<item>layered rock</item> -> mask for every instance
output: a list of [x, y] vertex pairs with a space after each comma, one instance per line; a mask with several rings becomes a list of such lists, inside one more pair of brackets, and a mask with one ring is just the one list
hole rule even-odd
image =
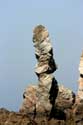
[[80, 59], [79, 70], [80, 74], [78, 87], [78, 91], [76, 99], [76, 101], [74, 109], [75, 117], [75, 121], [77, 124], [78, 125], [83, 125], [83, 51]]
[[75, 93], [71, 90], [67, 88], [66, 88], [62, 85], [60, 85], [59, 88], [58, 97], [57, 95], [56, 102], [56, 106], [59, 108], [64, 109], [62, 110], [68, 109], [72, 109], [74, 104], [75, 104], [76, 98]]
[[83, 53], [80, 60], [79, 70], [80, 72], [79, 88], [77, 102], [76, 99], [75, 101], [76, 97], [73, 91], [64, 87], [65, 86], [59, 86], [57, 82], [57, 81], [53, 75], [54, 71], [56, 71], [57, 67], [53, 57], [53, 50], [49, 36], [49, 34], [47, 30], [44, 26], [40, 25], [36, 27], [33, 32], [33, 41], [35, 49], [35, 55], [38, 62], [36, 65], [35, 70], [35, 72], [38, 78], [38, 85], [31, 85], [26, 88], [23, 94], [23, 103], [21, 107], [19, 112], [11, 112], [7, 110], [3, 109], [0, 109], [0, 125], [41, 125], [39, 124], [46, 125], [83, 125], [83, 90], [82, 92], [83, 86]]
[[52, 73], [55, 71], [56, 71], [57, 67], [53, 57], [53, 50], [49, 36], [49, 34], [47, 30], [44, 26], [40, 25], [36, 26], [33, 32], [33, 41], [35, 49], [35, 55], [38, 62], [36, 65], [35, 70], [35, 72], [38, 78], [38, 85], [36, 86], [30, 86], [27, 88], [26, 89], [23, 95], [24, 98], [22, 107], [21, 107], [20, 111], [29, 112], [27, 113], [31, 112], [29, 113], [36, 113], [34, 114], [41, 112], [39, 113], [43, 113], [51, 111], [52, 108], [55, 104], [55, 100], [57, 96], [58, 92], [58, 86], [57, 81], [53, 75]]
[[37, 125], [37, 123], [27, 115], [22, 113], [18, 112], [9, 111], [3, 108], [1, 108], [0, 111], [0, 125]]
[[0, 111], [0, 125], [62, 125], [66, 124], [67, 125], [71, 125], [67, 123], [69, 122], [67, 120], [67, 122], [63, 120], [53, 120], [53, 119], [49, 121], [47, 119], [44, 115], [44, 118], [43, 116], [39, 118], [36, 118], [34, 121], [32, 118], [25, 114], [19, 112], [15, 112], [11, 111], [13, 112], [7, 110], [3, 108], [1, 108]]
[[79, 70], [80, 74], [79, 81], [79, 85], [78, 88], [79, 86], [78, 91], [78, 98], [81, 100], [83, 100], [83, 51], [80, 59]]

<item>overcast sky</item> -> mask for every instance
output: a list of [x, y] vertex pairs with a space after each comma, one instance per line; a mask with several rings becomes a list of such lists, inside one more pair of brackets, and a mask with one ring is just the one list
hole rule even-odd
[[83, 47], [83, 0], [41, 0], [43, 1], [35, 0], [23, 0], [0, 0], [0, 107], [4, 107], [10, 110], [13, 110], [18, 111], [20, 106], [22, 102], [22, 95], [25, 88], [30, 84], [37, 84], [37, 78], [34, 72], [34, 68], [36, 63], [36, 60], [34, 54], [34, 49], [32, 39], [32, 31], [35, 26], [39, 24], [41, 24], [45, 26], [49, 31], [52, 42], [55, 60], [58, 65], [58, 69], [54, 74], [59, 83], [64, 85], [64, 86], [74, 90], [72, 91], [77, 92], [78, 81], [79, 73], [78, 69], [80, 57]]

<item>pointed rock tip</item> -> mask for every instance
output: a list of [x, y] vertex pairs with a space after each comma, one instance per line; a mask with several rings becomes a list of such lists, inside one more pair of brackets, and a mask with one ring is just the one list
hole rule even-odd
[[41, 42], [42, 41], [49, 36], [48, 30], [42, 25], [37, 25], [33, 30], [33, 40], [34, 44], [36, 42]]
[[37, 25], [33, 30], [33, 33], [38, 33], [43, 31], [44, 29], [45, 31], [45, 26], [41, 25]]
[[83, 49], [82, 52], [81, 57], [83, 57]]

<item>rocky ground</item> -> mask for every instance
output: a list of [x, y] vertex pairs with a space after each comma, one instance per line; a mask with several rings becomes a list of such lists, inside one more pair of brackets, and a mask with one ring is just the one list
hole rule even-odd
[[57, 98], [55, 107], [50, 111], [52, 112], [43, 112], [45, 113], [39, 112], [27, 113], [20, 111], [19, 112], [9, 111], [3, 108], [0, 109], [0, 125], [83, 125], [83, 104], [82, 99], [80, 102], [76, 101], [75, 103], [76, 98], [74, 94], [71, 90], [67, 89], [63, 88], [65, 87], [60, 87], [59, 89], [59, 93]]
[[64, 116], [63, 111], [57, 109], [56, 112], [55, 118], [49, 119], [49, 116], [45, 114], [41, 114], [37, 116], [36, 116], [34, 119], [33, 114], [26, 114], [18, 112], [13, 112], [13, 111], [11, 112], [3, 108], [0, 109], [0, 125], [83, 125], [83, 105], [79, 104], [81, 105], [77, 106], [77, 109], [75, 109], [75, 113], [74, 115], [73, 110], [70, 109], [66, 110], [65, 115]]
[[[65, 125], [66, 124], [66, 120], [61, 120], [55, 119], [57, 120], [54, 119], [48, 120], [48, 117], [42, 116], [41, 118], [41, 115], [37, 117], [34, 119], [33, 118], [30, 114], [26, 115], [21, 113], [11, 112], [10, 112], [7, 110], [3, 108], [1, 108], [0, 111], [0, 125]], [[71, 120], [71, 123], [73, 123], [73, 119], [70, 120], [70, 121], [67, 121], [67, 124], [70, 125], [70, 122]]]
[[[83, 113], [82, 109], [83, 105], [82, 105], [83, 103], [82, 102], [78, 102], [76, 105], [75, 101], [76, 103], [76, 97], [72, 90], [66, 88], [62, 85], [59, 85], [59, 90], [55, 104], [53, 108], [51, 109], [53, 110], [46, 110], [44, 109], [43, 111], [39, 110], [38, 111], [34, 110], [33, 112], [29, 112], [27, 108], [26, 109], [24, 113], [21, 109], [19, 112], [9, 111], [3, 108], [0, 109], [0, 125], [76, 125], [74, 124], [79, 125], [83, 125], [82, 123], [83, 121]], [[48, 105], [47, 104], [46, 99], [45, 101], [43, 97], [42, 104]], [[45, 94], [42, 96], [45, 97]], [[78, 124], [79, 123], [81, 124]]]

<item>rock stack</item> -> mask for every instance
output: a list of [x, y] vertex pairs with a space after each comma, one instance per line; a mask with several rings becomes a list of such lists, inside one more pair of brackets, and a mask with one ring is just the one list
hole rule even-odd
[[83, 51], [80, 59], [79, 70], [80, 74], [79, 83], [78, 96], [79, 99], [82, 100], [83, 100]]
[[76, 99], [76, 102], [74, 108], [75, 106], [74, 110], [75, 116], [75, 121], [77, 124], [75, 125], [83, 125], [83, 51], [80, 59], [79, 70], [80, 74], [79, 81], [78, 91]]
[[38, 62], [36, 65], [35, 70], [35, 72], [38, 78], [38, 85], [36, 86], [32, 85], [26, 88], [25, 93], [24, 91], [23, 98], [24, 98], [22, 106], [20, 110], [21, 111], [23, 111], [29, 113], [29, 112], [32, 113], [43, 113], [51, 111], [52, 108], [55, 104], [55, 100], [57, 96], [58, 92], [58, 86], [57, 81], [53, 75], [52, 73], [55, 71], [56, 71], [57, 67], [55, 62], [53, 58], [53, 50], [51, 44], [50, 37], [49, 39], [49, 34], [47, 30], [44, 26], [40, 25], [36, 26], [33, 32], [33, 41], [35, 49], [35, 55]]

